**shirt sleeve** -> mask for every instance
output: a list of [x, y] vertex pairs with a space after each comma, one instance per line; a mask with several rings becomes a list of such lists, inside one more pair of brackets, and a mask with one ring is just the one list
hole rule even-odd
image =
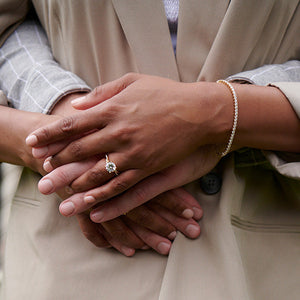
[[[258, 85], [264, 86], [268, 85], [276, 87], [286, 96], [299, 118], [300, 118], [300, 61], [293, 60], [282, 64], [266, 65], [256, 69], [239, 73], [235, 75], [228, 77], [227, 80], [234, 82], [248, 83]], [[282, 175], [296, 179], [300, 179], [300, 153], [275, 152], [271, 151], [263, 151], [265, 156], [273, 167]]]
[[256, 69], [239, 73], [229, 77], [227, 80], [247, 83], [264, 86], [268, 85], [272, 85], [278, 88], [284, 93], [286, 97], [290, 102], [298, 116], [300, 119], [300, 61], [296, 60], [292, 60], [285, 63], [281, 64], [266, 65]]
[[25, 20], [7, 39], [0, 49], [0, 88], [6, 95], [10, 106], [21, 110], [44, 113], [50, 113], [55, 104], [64, 96], [71, 93], [92, 90], [84, 81], [74, 74], [62, 68], [54, 59], [45, 33], [40, 24], [34, 20]]

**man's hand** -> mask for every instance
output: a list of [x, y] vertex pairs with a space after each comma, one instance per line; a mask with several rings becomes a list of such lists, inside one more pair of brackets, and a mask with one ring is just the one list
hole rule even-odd
[[[48, 171], [68, 163], [85, 159], [96, 155], [99, 161], [95, 166], [73, 182], [71, 186], [74, 191], [78, 192], [102, 186], [106, 196], [93, 199], [86, 196], [85, 201], [90, 203], [111, 198], [127, 190], [145, 178], [178, 163], [197, 150], [200, 146], [213, 143], [226, 143], [228, 134], [231, 128], [232, 118], [232, 99], [219, 101], [216, 91], [221, 88], [223, 96], [223, 87], [215, 83], [180, 83], [164, 78], [138, 74], [130, 74], [97, 88], [85, 97], [92, 105], [99, 104], [34, 132], [27, 140], [28, 145], [36, 147], [46, 146], [44, 151], [51, 155], [47, 146], [73, 136], [81, 134], [85, 136], [72, 142], [61, 151], [46, 160], [44, 167]], [[107, 172], [105, 168], [106, 162], [105, 154], [109, 154], [109, 160], [116, 164], [119, 176]]]
[[[126, 215], [101, 224], [97, 224], [91, 221], [85, 212], [76, 216], [83, 233], [94, 244], [99, 247], [113, 247], [125, 255], [130, 256], [134, 254], [136, 249], [152, 248], [161, 254], [168, 255], [171, 245], [171, 241], [176, 237], [176, 230], [180, 230], [182, 233], [191, 238], [196, 238], [200, 233], [200, 226], [194, 221], [200, 219], [202, 215], [202, 210], [196, 200], [184, 191], [175, 191], [160, 196], [163, 200], [158, 204], [155, 199], [148, 206], [144, 205], [131, 211]], [[49, 180], [47, 188], [47, 179], [40, 183], [40, 189], [48, 188], [48, 192], [53, 192], [54, 190], [62, 195], [62, 190], [88, 169], [92, 168], [97, 161], [96, 157], [92, 157], [81, 162], [64, 165], [55, 172], [55, 181], [49, 185]], [[73, 113], [73, 109], [70, 109], [70, 101], [82, 95], [80, 94], [66, 96], [61, 102], [57, 104], [52, 112], [60, 116], [65, 116]], [[50, 147], [46, 150], [55, 153], [64, 148], [74, 137], [70, 138]], [[34, 148], [33, 153], [35, 157], [39, 158], [45, 155], [45, 149]], [[75, 194], [74, 197], [77, 197], [81, 194]], [[66, 190], [70, 192], [70, 187]], [[53, 187], [50, 186], [54, 183]]]

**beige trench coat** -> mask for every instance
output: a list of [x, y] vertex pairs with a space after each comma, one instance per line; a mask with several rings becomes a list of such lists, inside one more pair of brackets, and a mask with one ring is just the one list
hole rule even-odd
[[[212, 196], [203, 194], [197, 182], [191, 183], [187, 188], [199, 201], [204, 209], [201, 238], [190, 240], [180, 234], [176, 237], [169, 257], [164, 257], [151, 251], [139, 252], [132, 258], [127, 258], [112, 250], [97, 249], [83, 237], [74, 218], [64, 218], [58, 214], [59, 197], [41, 195], [36, 188], [39, 176], [25, 169], [13, 202], [7, 242], [3, 296], [7, 300], [22, 299], [105, 299], [181, 300], [257, 299], [299, 299], [300, 291], [300, 166], [299, 162], [286, 163], [274, 154], [268, 153], [268, 157], [277, 170], [260, 166], [235, 168], [233, 154], [221, 162], [223, 182], [221, 192]], [[299, 1], [245, 0], [236, 1], [204, 0], [180, 1], [177, 56], [174, 56], [162, 1], [156, 0], [101, 0], [37, 0], [32, 2], [48, 35], [55, 57], [62, 66], [76, 73], [92, 87], [116, 78], [130, 71], [159, 75], [187, 82], [225, 78], [240, 71], [256, 68], [264, 64], [281, 63], [291, 59], [299, 59], [299, 32], [300, 12]], [[0, 0], [0, 18], [2, 41], [24, 17], [27, 11], [27, 1]], [[300, 92], [299, 83], [275, 83], [286, 95], [300, 117]]]

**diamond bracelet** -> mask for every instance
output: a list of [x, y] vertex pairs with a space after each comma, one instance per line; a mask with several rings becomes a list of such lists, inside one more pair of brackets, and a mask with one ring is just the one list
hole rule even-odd
[[220, 83], [226, 85], [229, 89], [233, 98], [234, 104], [234, 111], [233, 124], [229, 140], [225, 149], [222, 153], [221, 151], [221, 157], [222, 157], [226, 156], [229, 152], [232, 146], [232, 145], [235, 135], [237, 127], [238, 117], [238, 101], [237, 96], [235, 90], [231, 84], [228, 81], [224, 80], [218, 80], [217, 83]]

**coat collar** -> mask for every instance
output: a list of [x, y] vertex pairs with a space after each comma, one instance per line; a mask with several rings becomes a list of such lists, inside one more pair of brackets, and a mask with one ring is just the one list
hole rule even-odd
[[134, 54], [139, 72], [171, 78], [175, 80], [179, 80], [179, 76], [177, 68], [176, 61], [173, 51], [168, 25], [162, 0], [126, 0], [112, 0], [116, 12], [118, 16], [128, 42]]
[[[213, 81], [244, 69], [245, 63], [253, 50], [269, 15], [276, 3], [280, 6], [277, 1], [246, 0], [242, 2], [226, 0], [198, 0], [180, 1], [177, 43], [177, 54], [175, 58], [164, 8], [162, 0], [112, 0], [117, 15], [136, 60], [138, 72], [162, 76], [186, 82], [193, 82], [197, 80], [206, 80]], [[250, 13], [257, 16], [257, 23], [251, 29], [245, 21]], [[294, 6], [299, 2], [295, 0], [290, 2]], [[231, 67], [236, 65], [236, 71]], [[243, 38], [247, 33], [247, 39]], [[230, 53], [226, 52], [230, 49]]]
[[172, 46], [168, 25], [162, 0], [145, 0], [141, 1], [137, 0], [112, 0], [116, 12], [118, 16], [126, 37], [136, 59], [139, 72], [162, 76], [174, 79], [188, 82], [195, 81], [198, 77], [206, 59], [228, 5], [229, 1], [211, 0], [210, 1], [202, 0], [180, 1], [177, 47], [177, 57], [175, 58]]

